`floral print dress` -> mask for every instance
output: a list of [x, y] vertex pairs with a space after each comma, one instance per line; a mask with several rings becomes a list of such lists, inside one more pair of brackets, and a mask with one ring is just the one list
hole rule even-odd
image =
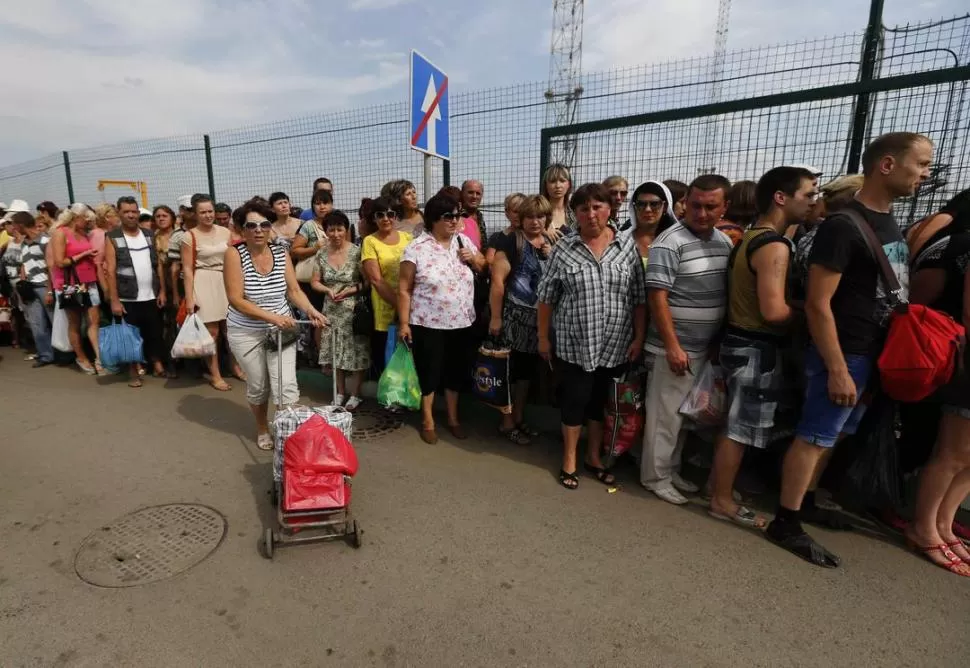
[[[338, 302], [327, 297], [324, 304], [323, 312], [330, 324], [322, 330], [320, 345], [319, 364], [323, 366], [331, 366], [342, 371], [357, 371], [369, 369], [371, 365], [370, 356], [370, 344], [368, 336], [358, 336], [353, 334], [353, 316], [356, 300], [360, 298], [368, 299], [368, 293], [363, 291], [358, 295], [348, 297]], [[336, 294], [343, 288], [352, 288], [362, 282], [360, 247], [348, 243], [347, 258], [343, 265], [336, 269], [329, 264], [326, 249], [322, 250], [316, 256], [321, 282]]]

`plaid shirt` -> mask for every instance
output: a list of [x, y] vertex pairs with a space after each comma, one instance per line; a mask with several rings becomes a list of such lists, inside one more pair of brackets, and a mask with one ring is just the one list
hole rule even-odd
[[558, 358], [591, 371], [600, 367], [614, 367], [623, 363], [633, 338], [633, 309], [646, 303], [645, 281], [642, 263], [632, 235], [619, 233], [611, 223], [615, 236], [598, 262], [579, 234], [564, 236], [555, 247], [538, 287], [538, 301], [553, 307], [554, 351]]

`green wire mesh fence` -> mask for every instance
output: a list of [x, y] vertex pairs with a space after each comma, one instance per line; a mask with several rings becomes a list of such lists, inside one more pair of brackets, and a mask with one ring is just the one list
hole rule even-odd
[[[574, 182], [598, 181], [611, 174], [623, 174], [633, 185], [648, 178], [688, 180], [701, 171], [715, 169], [732, 179], [755, 178], [772, 166], [785, 162], [811, 163], [833, 177], [846, 171], [850, 130], [857, 100], [854, 96], [804, 102], [793, 100], [762, 108], [616, 128], [573, 136], [557, 137], [543, 148], [541, 138], [547, 107], [545, 82], [453, 94], [452, 100], [450, 181], [457, 184], [469, 177], [484, 181], [486, 220], [491, 230], [503, 226], [502, 202], [507, 192], [536, 192], [542, 160], [555, 161], [564, 142], [575, 142]], [[407, 148], [407, 104], [400, 102], [210, 132], [208, 147], [202, 134], [130, 142], [61, 153], [0, 169], [0, 199], [22, 198], [33, 204], [46, 198], [62, 205], [68, 201], [68, 162], [75, 200], [93, 203], [131, 192], [97, 189], [98, 179], [145, 181], [151, 204], [172, 204], [179, 195], [209, 191], [208, 160], [216, 199], [236, 206], [252, 195], [282, 190], [298, 205], [308, 206], [312, 180], [323, 175], [333, 180], [337, 207], [354, 210], [363, 196], [375, 196], [385, 182], [403, 177], [415, 183], [422, 197], [422, 156]], [[586, 122], [681, 109], [857, 82], [864, 34], [852, 34], [735, 51], [721, 58], [705, 57], [585, 74], [577, 117]], [[966, 81], [875, 93], [868, 100], [867, 136], [903, 129], [927, 133], [936, 143], [938, 164], [920, 205], [930, 206], [970, 183]], [[883, 29], [875, 77], [925, 73], [967, 64], [970, 59], [970, 15], [927, 24]], [[444, 184], [443, 164], [434, 160], [433, 187]]]

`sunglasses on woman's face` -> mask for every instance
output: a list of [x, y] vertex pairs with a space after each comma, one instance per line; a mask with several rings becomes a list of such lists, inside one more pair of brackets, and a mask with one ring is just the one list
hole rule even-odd
[[634, 203], [635, 208], [639, 210], [643, 210], [648, 208], [653, 211], [660, 211], [663, 207], [663, 202], [659, 200], [639, 200]]
[[396, 211], [390, 210], [385, 211], [375, 211], [373, 214], [374, 220], [380, 220], [384, 218], [390, 220], [394, 220], [398, 217]]
[[272, 225], [271, 221], [265, 220], [260, 221], [246, 221], [243, 226], [244, 229], [248, 231], [254, 231], [257, 229], [267, 230], [271, 229]]
[[446, 213], [442, 214], [441, 219], [447, 222], [453, 222], [461, 218], [464, 212], [452, 212], [450, 213]]

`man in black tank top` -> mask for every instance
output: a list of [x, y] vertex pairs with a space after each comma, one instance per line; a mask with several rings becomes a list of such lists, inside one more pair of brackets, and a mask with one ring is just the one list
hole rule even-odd
[[784, 235], [786, 228], [803, 220], [810, 214], [817, 196], [814, 175], [806, 169], [797, 167], [778, 167], [767, 172], [757, 184], [756, 196], [759, 218], [745, 233], [729, 259], [728, 329], [720, 350], [720, 361], [727, 381], [728, 407], [727, 423], [717, 442], [711, 477], [710, 515], [751, 528], [764, 528], [765, 520], [733, 499], [733, 489], [746, 447], [766, 448], [772, 440], [775, 416], [783, 386], [781, 351], [785, 343], [792, 310], [786, 300], [787, 275], [792, 251], [790, 243]]

